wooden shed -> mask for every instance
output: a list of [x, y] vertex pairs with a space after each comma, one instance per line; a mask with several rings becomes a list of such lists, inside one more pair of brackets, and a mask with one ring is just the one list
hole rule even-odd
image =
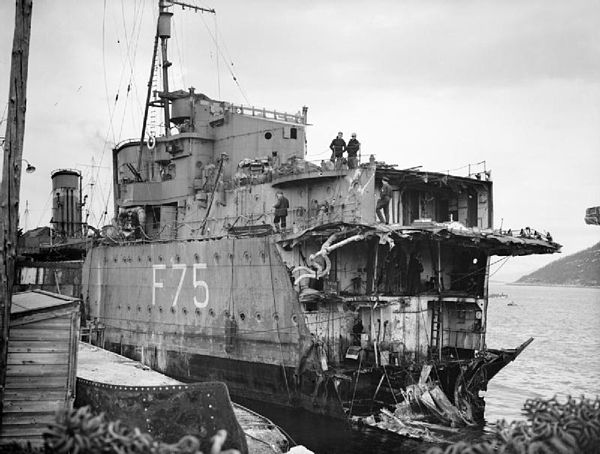
[[12, 299], [5, 394], [0, 432], [0, 444], [16, 441], [20, 443], [30, 442], [34, 446], [39, 446], [43, 443], [42, 434], [48, 423], [54, 420], [56, 411], [62, 408], [72, 406], [75, 391], [76, 369], [76, 360], [80, 320], [78, 299], [39, 290], [13, 294]]

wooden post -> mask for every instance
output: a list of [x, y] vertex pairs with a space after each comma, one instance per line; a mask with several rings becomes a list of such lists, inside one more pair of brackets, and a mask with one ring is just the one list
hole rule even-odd
[[11, 298], [13, 287], [16, 254], [21, 170], [26, 108], [26, 91], [31, 24], [32, 0], [16, 0], [15, 25], [13, 41], [10, 81], [7, 125], [4, 149], [3, 171], [0, 193], [0, 328], [0, 417], [2, 414], [6, 376], [9, 326], [10, 320]]

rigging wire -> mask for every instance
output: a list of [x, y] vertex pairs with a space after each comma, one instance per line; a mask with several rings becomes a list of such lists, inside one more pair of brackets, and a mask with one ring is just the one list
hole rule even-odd
[[[181, 80], [181, 86], [186, 86], [187, 84], [185, 79], [185, 75], [183, 69], [184, 67], [182, 53], [181, 49], [185, 40], [184, 37], [185, 33], [185, 29], [183, 26], [181, 32], [182, 33], [178, 34], [178, 30], [176, 27], [176, 21], [173, 21], [172, 25], [173, 33], [173, 40], [175, 44], [176, 49], [179, 62], [179, 68], [178, 66], [179, 73]], [[181, 39], [181, 47], [179, 42]]]
[[[127, 54], [127, 60], [129, 64], [130, 71], [128, 83], [128, 90], [132, 85], [140, 113], [143, 109], [142, 104], [139, 98], [134, 76], [135, 72], [134, 64], [137, 53], [138, 45], [142, 27], [141, 26], [144, 16], [145, 2], [141, 1], [141, 12], [136, 4], [134, 8], [134, 20], [131, 32], [131, 38], [128, 37], [127, 27], [125, 17], [124, 5], [123, 0], [121, 0], [122, 21], [124, 32]], [[133, 54], [132, 56], [131, 48], [132, 44], [134, 45], [133, 50]]]
[[[106, 31], [107, 1], [104, 0], [102, 26], [102, 56], [105, 93], [109, 115], [109, 124], [104, 139], [104, 144], [99, 159], [98, 167], [94, 175], [95, 168], [91, 170], [91, 181], [95, 179], [96, 184], [92, 186], [89, 203], [89, 210], [93, 209], [95, 191], [100, 191], [100, 198], [103, 199], [104, 191], [100, 176], [100, 170], [106, 151], [109, 146], [109, 138], [112, 134], [112, 141], [115, 145], [120, 139], [124, 125], [124, 121], [120, 122], [121, 127], [116, 135], [114, 125], [120, 93], [126, 73], [127, 63], [130, 69], [126, 89], [125, 100], [123, 104], [123, 121], [126, 113], [130, 93], [133, 86], [139, 108], [140, 104], [135, 85], [135, 70], [134, 63], [137, 52], [145, 8], [142, 0], [139, 7], [137, 2], [134, 7], [134, 17], [133, 26], [130, 33], [128, 32], [123, 1], [121, 1], [121, 12], [126, 50], [126, 54], [121, 67], [117, 92], [114, 99], [114, 103], [111, 105], [109, 93], [106, 58]], [[102, 215], [97, 218], [92, 211], [92, 217], [97, 220], [103, 219], [106, 215], [108, 204], [113, 186], [109, 184], [109, 193], [106, 197], [106, 202], [101, 204], [105, 207]]]
[[[220, 71], [220, 67], [219, 62], [220, 60], [218, 55], [219, 49], [218, 45], [215, 41], [216, 56], [216, 60], [215, 58], [216, 63], [217, 81], [217, 88], [218, 98], [221, 99], [221, 92]], [[219, 36], [218, 35], [217, 21], [216, 14], [213, 15], [214, 23], [215, 36]]]
[[[109, 131], [107, 135], [112, 132], [113, 137], [113, 141], [115, 141], [115, 136], [112, 121], [114, 112], [111, 108], [109, 94], [107, 73], [106, 56], [106, 20], [107, 4], [107, 0], [104, 0], [103, 5], [102, 35], [102, 54], [103, 74], [105, 90], [105, 95], [110, 118], [109, 127]], [[116, 104], [118, 100], [118, 92], [117, 92], [114, 103]]]
[[201, 19], [209, 35], [215, 44], [217, 51], [217, 58], [221, 57], [226, 65], [229, 72], [234, 82], [238, 88], [242, 96], [248, 105], [252, 105], [249, 100], [236, 75], [233, 70], [234, 63], [229, 59], [225, 56], [219, 43], [217, 37], [213, 33], [202, 15], [201, 14]]
[[507, 256], [489, 265], [491, 269], [491, 265], [501, 262], [502, 262], [498, 267], [498, 268], [491, 273], [489, 274], [488, 278], [489, 278], [496, 274], [508, 261], [511, 257], [512, 256]]
[[3, 113], [1, 117], [0, 118], [0, 125], [5, 122], [7, 118], [7, 114], [8, 106], [9, 105], [8, 100], [5, 105]]
[[43, 217], [46, 215], [46, 211], [48, 207], [50, 201], [53, 195], [53, 191], [51, 188], [48, 193], [48, 196], [44, 205], [43, 209], [41, 210], [41, 214], [39, 219], [36, 225], [41, 225]]

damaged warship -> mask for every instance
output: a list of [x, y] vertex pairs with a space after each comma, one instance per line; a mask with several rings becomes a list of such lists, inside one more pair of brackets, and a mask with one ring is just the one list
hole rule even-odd
[[[401, 170], [372, 158], [351, 168], [344, 161], [312, 163], [306, 159], [307, 107], [293, 114], [223, 102], [194, 91], [169, 91], [167, 47], [172, 12], [161, 1], [156, 38], [162, 52], [162, 91], [148, 96], [141, 138], [121, 143], [113, 150], [113, 177], [116, 220], [88, 249], [82, 273], [83, 295], [88, 313], [105, 325], [106, 347], [183, 381], [225, 381], [232, 395], [283, 405], [298, 406], [320, 414], [342, 418], [371, 415], [380, 410], [408, 420], [424, 412], [447, 424], [472, 424], [483, 420], [484, 403], [478, 392], [485, 390], [489, 380], [524, 349], [530, 340], [513, 350], [494, 350], [486, 346], [489, 265], [493, 257], [554, 253], [561, 248], [549, 238], [520, 236], [493, 229], [493, 184], [487, 172], [462, 177], [413, 169]], [[389, 223], [377, 221], [376, 206], [383, 178], [390, 184]], [[280, 190], [290, 202], [286, 228], [274, 229], [274, 203]], [[147, 112], [156, 107], [164, 113], [164, 129], [154, 137], [146, 134]], [[156, 44], [153, 59], [159, 58]]]

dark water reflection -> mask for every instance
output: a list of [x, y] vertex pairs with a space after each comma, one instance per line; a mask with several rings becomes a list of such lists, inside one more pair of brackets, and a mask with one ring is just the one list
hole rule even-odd
[[343, 421], [330, 418], [321, 417], [300, 409], [294, 409], [276, 406], [254, 401], [236, 398], [235, 401], [266, 416], [285, 430], [294, 440], [297, 444], [305, 446], [317, 454], [362, 454], [371, 453], [375, 454], [394, 453], [424, 453], [430, 445], [367, 427], [353, 428]]

